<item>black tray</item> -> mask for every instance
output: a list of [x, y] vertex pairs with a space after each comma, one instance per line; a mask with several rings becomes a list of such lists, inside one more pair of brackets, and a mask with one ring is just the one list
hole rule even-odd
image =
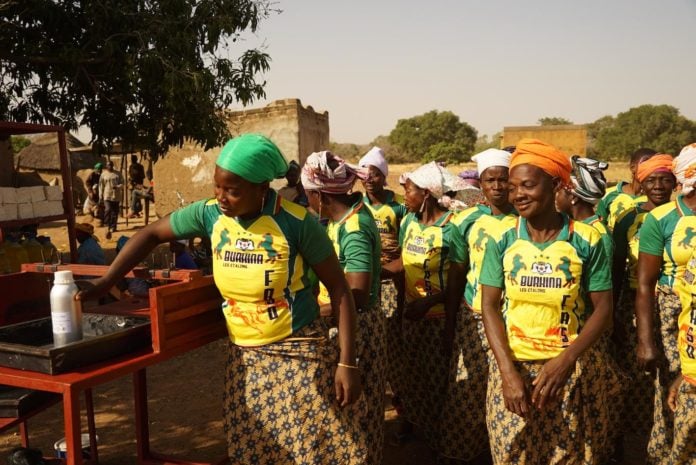
[[151, 345], [150, 319], [146, 317], [123, 316], [86, 313], [83, 316], [83, 339], [60, 347], [54, 347], [50, 317], [6, 326], [0, 328], [0, 365], [25, 370], [54, 374], [65, 372], [137, 350]]
[[58, 394], [28, 389], [0, 385], [0, 417], [5, 418], [19, 418], [39, 409], [47, 407], [61, 400], [61, 396]]

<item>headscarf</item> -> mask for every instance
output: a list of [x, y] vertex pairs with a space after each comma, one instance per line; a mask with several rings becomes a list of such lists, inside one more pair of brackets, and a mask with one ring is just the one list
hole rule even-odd
[[216, 165], [235, 174], [252, 183], [257, 184], [271, 181], [275, 179], [284, 177], [288, 168], [288, 163], [278, 148], [271, 140], [264, 136], [256, 134], [245, 134], [232, 139], [226, 143], [216, 161]]
[[657, 154], [639, 163], [636, 173], [636, 179], [640, 182], [642, 182], [653, 173], [662, 171], [665, 172], [672, 172], [673, 158], [671, 155], [665, 154]]
[[508, 167], [510, 166], [510, 162], [511, 156], [510, 152], [500, 149], [490, 148], [473, 156], [471, 160], [477, 163], [477, 169], [479, 176], [488, 168], [495, 166]]
[[678, 156], [674, 159], [672, 168], [677, 180], [682, 186], [682, 192], [686, 194], [690, 193], [696, 185], [696, 143], [693, 143], [684, 147]]
[[86, 223], [76, 223], [75, 226], [75, 230], [83, 232], [89, 235], [95, 239], [95, 241], [99, 242], [99, 240], [94, 234], [94, 227], [92, 224]]
[[572, 168], [569, 158], [564, 152], [551, 145], [536, 139], [531, 139], [527, 138], [519, 141], [512, 155], [510, 162], [510, 169], [522, 164], [529, 164], [538, 167], [548, 174], [553, 177], [559, 178], [564, 185], [570, 186], [570, 175]]
[[383, 150], [380, 148], [375, 146], [370, 149], [358, 162], [359, 167], [363, 168], [367, 168], [370, 166], [375, 166], [386, 178], [388, 175], [388, 166]]
[[103, 168], [103, 164], [101, 162], [97, 162], [94, 166], [94, 170], [101, 170]]
[[[330, 194], [344, 194], [350, 191], [358, 177], [363, 178], [364, 174], [355, 168], [347, 164], [344, 160], [328, 151], [314, 152], [307, 158], [302, 169], [301, 178], [302, 184], [305, 190], [316, 190]], [[337, 161], [337, 166], [333, 169], [328, 165], [331, 160]]]
[[470, 170], [465, 170], [459, 173], [459, 177], [465, 180], [474, 180], [478, 181], [479, 179], [479, 175], [478, 171], [473, 169], [468, 169]]
[[606, 192], [606, 179], [603, 172], [609, 167], [607, 163], [588, 158], [584, 158], [574, 154], [571, 158], [572, 170], [570, 177], [572, 185], [572, 192], [583, 201], [595, 205], [603, 198]]
[[452, 174], [445, 168], [434, 161], [420, 167], [414, 171], [408, 174], [408, 179], [421, 189], [427, 189], [438, 201], [442, 206], [448, 207], [452, 199], [444, 194], [453, 191], [460, 191], [468, 186], [461, 178]]
[[293, 167], [299, 170], [301, 168], [298, 162], [294, 160], [291, 160], [288, 164], [288, 170]]

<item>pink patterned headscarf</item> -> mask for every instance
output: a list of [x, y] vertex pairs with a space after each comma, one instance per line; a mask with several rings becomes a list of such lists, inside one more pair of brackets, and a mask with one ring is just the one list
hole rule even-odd
[[[364, 179], [367, 173], [347, 164], [344, 160], [328, 151], [314, 152], [307, 158], [302, 169], [301, 178], [302, 184], [305, 190], [316, 190], [330, 194], [344, 194], [351, 191], [355, 182], [358, 178]], [[333, 169], [329, 166], [332, 160], [338, 163]]]

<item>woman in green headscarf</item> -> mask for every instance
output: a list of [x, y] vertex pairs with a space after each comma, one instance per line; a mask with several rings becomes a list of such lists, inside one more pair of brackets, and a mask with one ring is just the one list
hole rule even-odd
[[[234, 463], [257, 464], [335, 463], [364, 464], [366, 446], [351, 406], [360, 395], [359, 373], [356, 369], [355, 338], [355, 304], [330, 240], [315, 219], [302, 207], [280, 198], [268, 183], [287, 174], [288, 163], [273, 142], [261, 135], [242, 135], [228, 142], [218, 157], [214, 175], [215, 197], [191, 204], [148, 226], [131, 238], [105, 275], [94, 282], [95, 287], [80, 293], [79, 299], [86, 300], [102, 295], [160, 243], [197, 236], [210, 236], [213, 249], [213, 276], [224, 301], [222, 305], [230, 337], [224, 398], [224, 420], [229, 456]], [[310, 269], [316, 274], [329, 292], [339, 329], [338, 344], [327, 337], [328, 329], [319, 317], [319, 307], [314, 295]]]

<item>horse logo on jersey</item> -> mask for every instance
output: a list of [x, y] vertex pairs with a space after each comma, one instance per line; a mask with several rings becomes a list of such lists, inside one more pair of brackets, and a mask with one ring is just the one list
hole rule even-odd
[[255, 249], [255, 247], [254, 243], [251, 239], [245, 238], [238, 238], [235, 243], [235, 248], [241, 250], [246, 251], [250, 251]]
[[510, 283], [514, 285], [518, 285], [517, 277], [520, 271], [528, 269], [526, 264], [522, 261], [522, 257], [520, 254], [516, 254], [513, 258], [513, 268], [510, 272], [508, 277], [510, 281]]
[[555, 271], [559, 271], [563, 274], [565, 279], [565, 283], [562, 287], [568, 288], [572, 287], [570, 286], [575, 283], [575, 279], [570, 270], [571, 263], [569, 257], [561, 257], [561, 263], [556, 266]]
[[215, 247], [215, 255], [218, 259], [222, 259], [222, 251], [225, 245], [231, 244], [231, 241], [229, 237], [229, 232], [226, 228], [221, 231], [220, 236], [220, 240]]
[[691, 242], [694, 237], [696, 237], [696, 230], [692, 227], [687, 227], [685, 231], [685, 236], [678, 244], [679, 247], [688, 248], [690, 247]]
[[264, 239], [259, 245], [259, 247], [265, 250], [267, 254], [268, 258], [266, 259], [266, 263], [275, 263], [277, 259], [281, 259], [282, 255], [277, 252], [273, 247], [273, 236], [269, 233], [264, 234]]
[[488, 234], [486, 233], [485, 229], [482, 228], [478, 230], [477, 238], [473, 246], [473, 248], [477, 250], [478, 251], [482, 251], [483, 249], [483, 245], [484, 241], [488, 238]]

